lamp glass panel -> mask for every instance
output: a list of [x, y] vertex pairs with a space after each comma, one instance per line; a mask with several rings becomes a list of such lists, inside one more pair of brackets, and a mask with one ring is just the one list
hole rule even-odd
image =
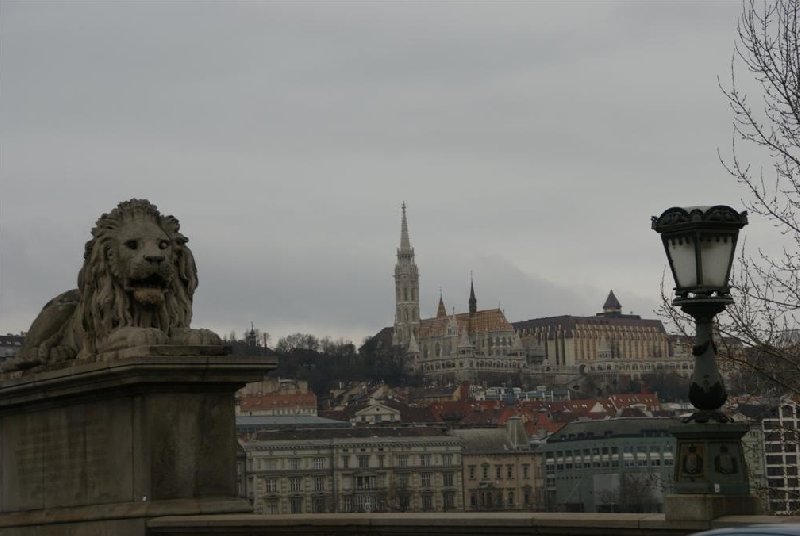
[[695, 247], [692, 241], [684, 239], [669, 239], [668, 244], [669, 255], [672, 261], [673, 273], [675, 279], [676, 287], [692, 287], [697, 285], [697, 281], [695, 251]]
[[709, 287], [723, 287], [727, 286], [727, 280], [728, 270], [733, 248], [733, 240], [728, 236], [706, 238], [700, 242], [700, 250], [703, 273], [703, 285]]

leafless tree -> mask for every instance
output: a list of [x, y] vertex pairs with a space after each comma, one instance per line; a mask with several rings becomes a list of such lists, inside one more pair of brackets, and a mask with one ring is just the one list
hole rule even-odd
[[[735, 301], [719, 319], [719, 329], [723, 342], [734, 342], [734, 348], [721, 348], [720, 355], [736, 365], [743, 378], [766, 379], [768, 383], [754, 386], [759, 389], [800, 393], [800, 332], [796, 316], [800, 308], [800, 134], [800, 0], [773, 0], [765, 2], [745, 0], [738, 24], [735, 51], [731, 64], [730, 80], [719, 84], [733, 115], [733, 135], [730, 153], [720, 152], [720, 160], [725, 169], [745, 190], [744, 205], [750, 213], [769, 222], [781, 238], [782, 252], [751, 250], [743, 243], [732, 273], [732, 290]], [[689, 318], [669, 306], [669, 297], [662, 293], [662, 311], [680, 327], [690, 326]], [[745, 72], [754, 80], [758, 98], [753, 99], [737, 82], [737, 72]], [[766, 168], [752, 164], [745, 153], [769, 163]]]

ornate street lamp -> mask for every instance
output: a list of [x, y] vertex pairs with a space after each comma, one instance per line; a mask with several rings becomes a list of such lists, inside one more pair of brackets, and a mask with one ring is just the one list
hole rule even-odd
[[690, 419], [701, 423], [710, 421], [725, 422], [731, 420], [719, 410], [728, 397], [716, 363], [716, 347], [712, 335], [714, 317], [733, 301], [730, 296], [729, 277], [739, 231], [748, 223], [746, 212], [737, 213], [732, 207], [719, 205], [708, 207], [674, 207], [667, 210], [658, 217], [652, 217], [652, 228], [660, 234], [674, 279], [676, 297], [672, 302], [696, 320], [696, 339], [692, 352], [695, 358], [695, 366], [689, 393], [689, 400], [698, 411]]
[[739, 230], [747, 224], [746, 212], [739, 213], [728, 206], [670, 208], [658, 217], [652, 217], [652, 227], [661, 236], [675, 282], [676, 297], [672, 302], [696, 320], [696, 337], [692, 352], [695, 358], [695, 365], [688, 398], [698, 411], [670, 429], [676, 440], [674, 480], [674, 494], [665, 498], [665, 514], [667, 519], [685, 519], [706, 520], [728, 514], [752, 514], [758, 512], [758, 501], [749, 494], [749, 483], [741, 439], [748, 429], [747, 423], [734, 423], [719, 410], [728, 397], [716, 363], [716, 347], [712, 337], [714, 317], [733, 301], [730, 295], [729, 277]]

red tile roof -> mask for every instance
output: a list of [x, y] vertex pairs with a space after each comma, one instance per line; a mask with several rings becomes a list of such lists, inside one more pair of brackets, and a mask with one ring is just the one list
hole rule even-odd
[[644, 405], [647, 409], [651, 411], [660, 409], [660, 403], [656, 394], [650, 393], [638, 393], [634, 394], [615, 394], [609, 395], [608, 399], [617, 410], [636, 405]]
[[[455, 315], [457, 324], [459, 329], [459, 333], [468, 328], [470, 334], [478, 332], [495, 332], [504, 331], [513, 332], [513, 326], [509, 323], [501, 309], [490, 309], [478, 311], [473, 315], [469, 313], [460, 313]], [[448, 325], [452, 316], [447, 316], [443, 317], [437, 317], [420, 320], [419, 328], [419, 338], [437, 336], [441, 336], [445, 334]]]
[[293, 394], [273, 393], [256, 396], [251, 396], [245, 397], [240, 400], [240, 410], [244, 412], [248, 411], [298, 407], [301, 408], [316, 408], [317, 404], [316, 395], [312, 392], [307, 393], [299, 393]]

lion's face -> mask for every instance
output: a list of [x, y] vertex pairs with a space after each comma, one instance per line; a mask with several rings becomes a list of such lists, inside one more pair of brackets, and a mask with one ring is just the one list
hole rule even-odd
[[164, 302], [165, 296], [174, 279], [175, 245], [168, 235], [153, 220], [136, 219], [126, 221], [118, 228], [113, 246], [119, 282], [127, 293], [137, 302], [143, 305], [158, 305]]

